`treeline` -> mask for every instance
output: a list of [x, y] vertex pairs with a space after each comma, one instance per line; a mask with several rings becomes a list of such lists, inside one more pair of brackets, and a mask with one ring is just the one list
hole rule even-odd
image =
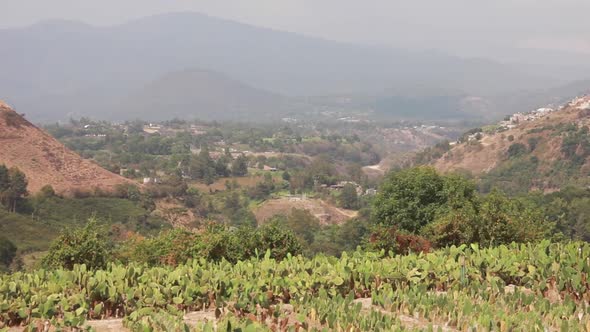
[[[279, 259], [288, 253], [310, 255], [322, 254], [338, 256], [344, 251], [354, 250], [359, 246], [369, 251], [380, 251], [403, 254], [456, 245], [478, 243], [482, 248], [511, 243], [526, 243], [549, 239], [553, 241], [590, 240], [590, 212], [590, 189], [566, 188], [562, 191], [548, 195], [532, 194], [512, 198], [496, 189], [487, 194], [479, 194], [473, 181], [456, 174], [443, 175], [428, 167], [417, 167], [393, 172], [386, 177], [373, 200], [362, 206], [357, 217], [339, 225], [324, 225], [308, 211], [294, 209], [259, 226], [251, 210], [248, 195], [267, 195], [275, 184], [270, 176], [261, 185], [272, 188], [235, 188], [228, 182], [228, 190], [214, 196], [202, 194], [184, 186], [177, 198], [208, 223], [195, 226], [198, 231], [176, 229], [139, 233], [128, 228], [123, 231], [113, 228], [113, 223], [104, 223], [100, 228], [94, 221], [83, 228], [68, 227], [66, 232], [55, 240], [44, 263], [47, 268], [82, 262], [94, 266], [101, 266], [108, 261], [137, 262], [153, 265], [182, 263], [190, 258], [199, 257], [212, 260], [239, 261], [270, 250], [273, 256]], [[154, 193], [140, 193], [133, 186], [126, 189], [121, 188], [117, 194], [140, 205], [149, 205]], [[11, 246], [6, 245], [7, 258], [11, 255]], [[170, 184], [170, 190], [179, 190], [175, 185]], [[43, 198], [48, 202], [53, 202], [54, 198]], [[165, 188], [167, 184], [153, 188]], [[144, 212], [140, 208], [138, 218]]]
[[384, 181], [372, 205], [372, 221], [378, 230], [373, 232], [373, 243], [378, 248], [391, 249], [398, 245], [390, 240], [395, 237], [428, 247], [443, 247], [471, 243], [477, 243], [482, 246], [493, 246], [514, 242], [521, 243], [536, 242], [542, 239], [557, 241], [579, 240], [590, 241], [590, 188], [567, 187], [557, 192], [546, 194], [533, 192], [511, 197], [497, 189], [492, 189], [486, 194], [480, 194], [474, 181], [456, 174], [441, 175], [432, 168], [423, 166], [391, 173]]
[[[165, 231], [154, 237], [132, 236], [117, 244], [109, 245], [106, 234], [98, 241], [90, 226], [77, 233], [67, 233], [55, 241], [45, 262], [46, 266], [61, 266], [66, 262], [80, 261], [74, 256], [64, 258], [64, 253], [76, 253], [80, 243], [91, 240], [87, 252], [105, 252], [105, 256], [122, 262], [133, 261], [152, 265], [167, 264], [175, 265], [196, 257], [214, 260], [227, 260], [233, 262], [245, 259], [269, 250], [275, 258], [279, 259], [288, 253], [311, 256], [322, 254], [338, 256], [344, 251], [353, 251], [359, 246], [368, 251], [380, 251], [404, 254], [463, 244], [477, 244], [483, 248], [512, 243], [532, 243], [547, 239], [554, 241], [566, 241], [570, 238], [580, 239], [580, 229], [589, 226], [586, 221], [580, 222], [586, 210], [582, 206], [590, 201], [590, 192], [569, 189], [558, 195], [510, 197], [496, 190], [486, 195], [479, 194], [473, 181], [457, 175], [442, 175], [427, 166], [392, 172], [385, 180], [370, 207], [360, 210], [359, 216], [340, 225], [322, 226], [317, 219], [307, 211], [295, 209], [258, 227], [255, 221], [246, 215], [248, 210], [235, 192], [227, 191], [224, 205], [231, 223], [212, 223], [199, 232], [180, 230]], [[77, 243], [76, 247], [64, 248], [65, 243]], [[81, 236], [82, 240], [68, 240], [73, 236]], [[107, 242], [101, 250], [93, 246]], [[115, 253], [107, 248], [117, 248]]]
[[361, 220], [351, 220], [340, 226], [321, 226], [318, 219], [306, 210], [294, 209], [284, 216], [277, 216], [259, 226], [254, 223], [234, 221], [235, 226], [225, 223], [211, 221], [197, 229], [169, 229], [152, 236], [143, 235], [133, 232], [121, 232], [106, 223], [92, 218], [85, 226], [68, 228], [52, 242], [47, 255], [41, 261], [41, 266], [47, 268], [55, 268], [59, 267], [72, 268], [74, 264], [85, 264], [89, 267], [100, 268], [111, 262], [127, 263], [131, 262], [144, 263], [150, 265], [179, 265], [190, 259], [199, 258], [214, 261], [224, 260], [234, 262], [247, 259], [270, 251], [271, 257], [279, 260], [285, 258], [287, 254], [311, 256], [319, 254], [338, 256], [343, 252], [355, 250], [362, 242], [369, 229], [367, 224]]
[[151, 266], [158, 265], [175, 265], [183, 263], [189, 259], [198, 258], [214, 261], [226, 260], [234, 263], [238, 261], [265, 254], [268, 249], [274, 259], [284, 259], [288, 253], [298, 256], [302, 251], [302, 245], [294, 234], [277, 223], [270, 223], [258, 228], [246, 227], [231, 229], [219, 224], [212, 223], [203, 230], [198, 232], [176, 229], [163, 232], [158, 236], [147, 238], [135, 234], [126, 239], [117, 242], [109, 235], [108, 230], [94, 220], [90, 220], [86, 226], [77, 229], [67, 230], [54, 241], [47, 255], [42, 259], [41, 266], [48, 268], [73, 268], [73, 264], [85, 264], [90, 268], [104, 268], [108, 262], [120, 262], [124, 263], [135, 262], [144, 263]]

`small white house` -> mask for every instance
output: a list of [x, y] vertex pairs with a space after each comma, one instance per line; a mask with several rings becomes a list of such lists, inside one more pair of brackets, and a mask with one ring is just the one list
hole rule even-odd
[[143, 184], [156, 184], [160, 182], [161, 181], [157, 178], [144, 177], [143, 180]]

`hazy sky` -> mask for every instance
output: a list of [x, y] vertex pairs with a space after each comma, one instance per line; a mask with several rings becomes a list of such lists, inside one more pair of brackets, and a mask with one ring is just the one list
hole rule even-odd
[[63, 19], [76, 20], [97, 25], [111, 25], [154, 14], [181, 11], [194, 11], [260, 26], [296, 32], [335, 40], [424, 49], [438, 49], [457, 54], [472, 55], [482, 55], [502, 49], [539, 48], [572, 52], [590, 53], [590, 0], [353, 0], [19, 0], [0, 0], [0, 28], [28, 25], [44, 19]]

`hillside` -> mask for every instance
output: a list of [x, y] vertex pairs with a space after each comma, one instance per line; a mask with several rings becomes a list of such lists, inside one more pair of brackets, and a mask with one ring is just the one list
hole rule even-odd
[[107, 191], [113, 190], [116, 185], [127, 183], [126, 179], [101, 168], [93, 163], [80, 157], [46, 133], [29, 122], [3, 102], [0, 101], [0, 164], [5, 164], [9, 167], [17, 167], [26, 174], [29, 183], [28, 190], [33, 193], [38, 192], [44, 185], [51, 185], [57, 193], [66, 195], [75, 193], [77, 191], [92, 191], [96, 188]]
[[[513, 193], [534, 189], [538, 189], [547, 192], [558, 190], [567, 185], [590, 186], [590, 135], [588, 126], [590, 125], [590, 96], [576, 99], [557, 109], [541, 109], [527, 113], [517, 113], [499, 124], [476, 129], [469, 132], [439, 158], [431, 162], [441, 172], [467, 172], [479, 179], [483, 190], [488, 190], [492, 187], [498, 187]], [[435, 150], [431, 148], [432, 155], [436, 155]], [[444, 147], [438, 146], [439, 152]]]
[[185, 70], [165, 75], [151, 82], [130, 95], [117, 109], [120, 114], [124, 112], [126, 117], [136, 117], [147, 120], [167, 120], [175, 117], [182, 118], [196, 118], [206, 120], [229, 120], [278, 119], [282, 113], [288, 110], [288, 102], [286, 98], [266, 91], [254, 88], [215, 72], [200, 70]]
[[[412, 51], [347, 44], [262, 28], [192, 13], [176, 13], [149, 17], [110, 27], [96, 27], [69, 21], [49, 21], [27, 27], [0, 30], [0, 76], [12, 78], [0, 82], [0, 97], [27, 110], [30, 118], [36, 120], [52, 120], [85, 115], [103, 119], [112, 114], [103, 112], [134, 96], [136, 92], [162, 76], [192, 68], [199, 68], [224, 74], [253, 87], [292, 96], [322, 95], [346, 93], [391, 95], [390, 91], [396, 91], [395, 96], [426, 95], [426, 102], [417, 105], [402, 98], [400, 102], [393, 100], [393, 105], [429, 106], [448, 91], [455, 91], [460, 95], [500, 94], [518, 90], [544, 88], [559, 84], [561, 80], [533, 73], [521, 72], [510, 66], [486, 60], [461, 58], [432, 52]], [[398, 109], [386, 101], [383, 112], [395, 113]], [[194, 99], [176, 102], [185, 105]]]

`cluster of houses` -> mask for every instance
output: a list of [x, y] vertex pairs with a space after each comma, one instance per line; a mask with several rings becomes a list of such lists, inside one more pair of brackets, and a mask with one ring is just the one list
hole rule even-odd
[[[143, 132], [150, 134], [176, 134], [174, 133], [185, 131], [185, 129], [177, 129], [169, 128], [161, 124], [150, 123], [143, 126]], [[196, 136], [206, 134], [207, 130], [206, 126], [197, 125], [193, 124], [188, 129], [190, 133]]]
[[354, 186], [358, 196], [367, 195], [371, 196], [376, 194], [377, 190], [373, 188], [369, 188], [365, 190], [363, 190], [362, 186], [357, 183], [353, 181], [341, 181], [336, 184], [330, 185], [323, 184], [319, 186], [321, 187], [319, 188], [326, 189], [327, 189], [331, 191], [338, 191], [343, 190], [345, 186], [350, 185]]
[[590, 110], [590, 95], [586, 95], [588, 96], [581, 97], [574, 99], [571, 103], [571, 105], [575, 106], [577, 109], [582, 110]]
[[511, 129], [517, 127], [521, 123], [525, 122], [534, 121], [547, 115], [555, 111], [554, 109], [550, 108], [541, 108], [525, 113], [520, 112], [512, 115], [503, 121], [499, 123], [499, 127], [505, 129]]

